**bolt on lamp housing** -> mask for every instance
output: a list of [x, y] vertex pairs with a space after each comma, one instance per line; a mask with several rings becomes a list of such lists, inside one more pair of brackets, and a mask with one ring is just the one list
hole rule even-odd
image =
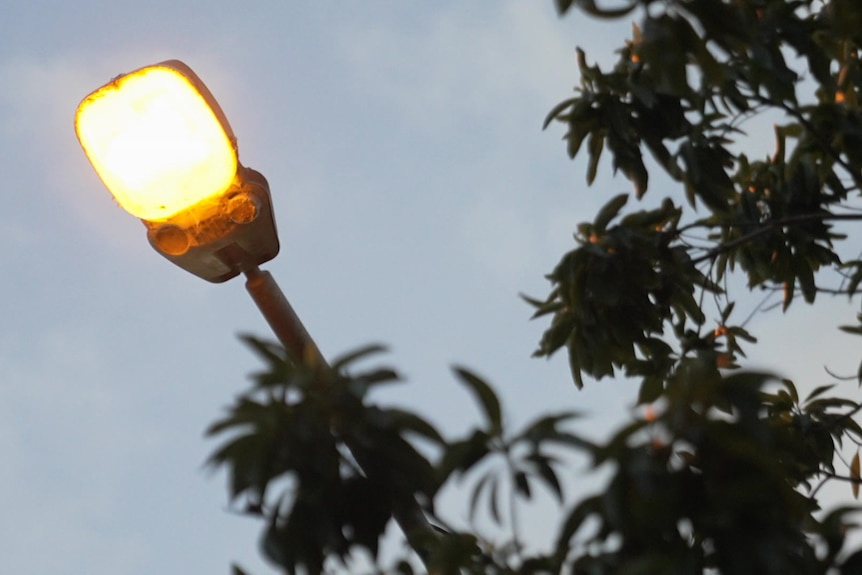
[[246, 267], [259, 265], [275, 257], [279, 250], [268, 183], [261, 174], [239, 164], [235, 137], [223, 112], [205, 85], [188, 66], [178, 60], [170, 60], [119, 76], [84, 99], [78, 107], [75, 122], [78, 139], [96, 172], [121, 206], [145, 224], [149, 241], [158, 252], [187, 271], [213, 282], [222, 282], [235, 276]]

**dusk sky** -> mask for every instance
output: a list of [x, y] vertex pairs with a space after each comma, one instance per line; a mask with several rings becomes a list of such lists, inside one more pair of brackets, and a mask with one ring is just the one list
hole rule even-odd
[[[632, 414], [636, 388], [631, 382], [605, 380], [574, 389], [563, 352], [548, 361], [530, 358], [545, 325], [517, 295], [547, 296], [545, 275], [574, 244], [571, 232], [614, 194], [632, 190], [627, 180], [611, 177], [609, 160], [593, 188], [586, 187], [584, 162], [567, 159], [560, 126], [540, 129], [546, 113], [578, 84], [575, 47], [606, 63], [630, 32], [630, 22], [609, 26], [576, 13], [558, 19], [551, 0], [304, 2], [82, 1], [73, 3], [7, 1], [0, 19], [0, 159], [4, 180], [0, 235], [4, 247], [0, 331], [0, 573], [30, 575], [224, 574], [233, 560], [257, 575], [274, 572], [258, 558], [258, 523], [229, 511], [224, 475], [208, 473], [202, 464], [217, 444], [202, 434], [263, 364], [236, 338], [240, 333], [272, 337], [239, 279], [212, 285], [172, 265], [149, 247], [143, 225], [116, 205], [79, 148], [72, 123], [80, 99], [118, 74], [173, 58], [193, 67], [221, 104], [238, 138], [240, 162], [263, 173], [270, 183], [281, 243], [281, 255], [262, 267], [272, 272], [325, 355], [332, 357], [368, 343], [384, 343], [391, 351], [379, 360], [402, 373], [407, 383], [381, 393], [379, 401], [409, 405], [454, 435], [476, 419], [476, 407], [451, 376], [450, 365], [466, 365], [497, 385], [513, 425], [550, 410], [575, 409], [587, 413], [577, 429], [598, 438]], [[832, 381], [823, 368], [855, 374], [862, 345], [834, 329], [856, 313], [843, 299], [823, 299], [814, 307], [758, 314], [748, 326], [760, 339], [745, 366], [773, 369], [810, 387]], [[576, 465], [567, 472], [567, 490], [573, 498], [601, 487]], [[751, 137], [769, 154], [771, 126]], [[742, 297], [737, 312], [743, 318], [759, 300]], [[657, 179], [648, 201], [660, 200], [662, 181]], [[449, 517], [466, 518], [455, 498]]]

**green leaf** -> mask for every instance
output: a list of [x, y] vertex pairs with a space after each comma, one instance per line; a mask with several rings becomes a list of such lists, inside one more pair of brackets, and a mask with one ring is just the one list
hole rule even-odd
[[862, 571], [862, 550], [858, 550], [847, 557], [843, 562], [841, 566], [840, 575], [859, 575]]
[[358, 398], [364, 397], [370, 388], [386, 384], [402, 383], [399, 376], [394, 370], [384, 368], [354, 376], [348, 376], [345, 382], [348, 389]]
[[502, 414], [499, 400], [492, 388], [482, 379], [473, 373], [463, 368], [457, 366], [453, 368], [459, 380], [467, 386], [478, 401], [486, 418], [489, 425], [491, 435], [499, 435], [502, 431]]
[[793, 300], [795, 291], [795, 282], [794, 278], [783, 282], [783, 294], [782, 311], [786, 312]]
[[720, 325], [725, 325], [733, 311], [735, 306], [735, 302], [729, 302], [721, 314]]
[[728, 334], [736, 338], [739, 338], [750, 343], [757, 343], [756, 337], [752, 336], [748, 331], [741, 327], [735, 326], [728, 328]]
[[598, 495], [584, 498], [567, 516], [560, 530], [556, 544], [557, 553], [563, 557], [567, 555], [570, 547], [570, 541], [588, 518], [596, 514], [600, 513], [602, 506], [602, 495]]
[[854, 401], [846, 398], [834, 397], [826, 398], [816, 399], [807, 403], [805, 407], [805, 412], [816, 413], [825, 413], [828, 409], [844, 407], [855, 408], [859, 405]]
[[490, 508], [490, 512], [493, 519], [497, 524], [501, 524], [501, 516], [499, 511], [498, 498], [498, 489], [499, 483], [496, 477], [493, 477], [490, 484], [489, 504]]
[[811, 391], [808, 395], [806, 399], [806, 403], [810, 402], [824, 393], [834, 388], [835, 384], [826, 385], [820, 386]]
[[607, 226], [625, 205], [628, 200], [628, 194], [619, 194], [613, 198], [602, 207], [598, 213], [593, 223], [593, 227], [596, 233], [600, 233], [604, 232]]
[[401, 432], [410, 432], [415, 433], [439, 445], [445, 445], [445, 441], [439, 431], [431, 424], [426, 420], [414, 413], [396, 408], [387, 408], [386, 413], [392, 416], [392, 424]]
[[531, 491], [529, 483], [529, 479], [524, 471], [519, 470], [514, 473], [514, 483], [517, 492], [521, 493], [528, 501], [531, 497]]
[[[639, 4], [639, 0], [632, 0], [628, 5], [624, 5], [620, 7], [609, 9], [605, 9], [599, 8], [594, 0], [575, 0], [579, 8], [591, 16], [608, 19], [615, 19], [626, 15], [633, 11]], [[564, 13], [573, 2], [570, 0], [555, 0], [560, 11], [560, 15]], [[561, 5], [566, 5], [566, 10], [560, 10]]]
[[807, 261], [800, 258], [794, 258], [792, 268], [797, 277], [805, 300], [809, 304], [813, 303], [816, 297], [817, 290], [814, 278], [814, 271], [811, 266]]
[[792, 380], [784, 378], [785, 379], [781, 379], [781, 383], [785, 388], [789, 394], [794, 405], [799, 404], [799, 398], [797, 389], [795, 385]]
[[578, 101], [578, 98], [570, 98], [558, 104], [552, 108], [547, 115], [543, 123], [543, 130], [547, 128], [554, 119], [555, 119], [565, 110], [572, 107], [574, 103]]
[[270, 365], [277, 364], [284, 364], [287, 360], [287, 354], [282, 346], [274, 343], [262, 340], [253, 336], [245, 335], [239, 335], [240, 339], [261, 357], [265, 361]]
[[475, 565], [477, 557], [482, 556], [477, 543], [477, 536], [471, 533], [458, 533], [448, 532], [435, 538], [430, 546], [431, 550], [430, 557], [427, 558], [425, 571], [435, 574], [446, 575], [455, 575], [460, 573], [475, 572], [475, 569], [468, 568]]
[[850, 298], [855, 294], [858, 287], [862, 281], [862, 262], [851, 262], [855, 265], [856, 269], [855, 273], [851, 276], [847, 287], [847, 291]]
[[642, 28], [642, 37], [643, 41], [640, 47], [640, 52], [647, 63], [653, 67], [657, 89], [664, 93], [675, 95], [686, 95], [690, 90], [687, 80], [686, 67], [688, 57], [679, 32], [680, 25], [684, 25], [684, 20], [664, 14], [657, 17], [649, 17], [645, 19]]
[[565, 15], [566, 13], [571, 7], [573, 3], [573, 0], [555, 0], [556, 9], [559, 15]]
[[[577, 389], [582, 389], [584, 386], [584, 382], [582, 374], [583, 368], [586, 367], [582, 365], [580, 347], [576, 339], [570, 332], [566, 338], [565, 341], [568, 347], [568, 361], [570, 372]], [[573, 329], [574, 325], [568, 329]]]
[[639, 393], [637, 403], [640, 405], [652, 403], [660, 397], [664, 390], [664, 382], [661, 377], [649, 376], [643, 379], [639, 389]]
[[349, 365], [361, 359], [371, 355], [387, 351], [385, 346], [378, 344], [369, 344], [336, 358], [332, 363], [332, 368], [336, 371], [340, 371]]
[[441, 480], [445, 480], [451, 474], [455, 472], [465, 473], [491, 452], [488, 445], [490, 436], [486, 432], [475, 430], [468, 438], [453, 442], [448, 444], [438, 466]]
[[542, 416], [526, 426], [525, 429], [515, 438], [525, 440], [536, 446], [544, 441], [554, 439], [560, 437], [560, 432], [557, 428], [558, 425], [574, 418], [580, 417], [580, 414], [573, 412], [563, 412], [560, 413]]
[[527, 459], [535, 466], [539, 476], [561, 504], [564, 498], [562, 488], [556, 473], [550, 463], [550, 459], [542, 454], [537, 453], [529, 455]]
[[594, 132], [594, 130], [591, 124], [584, 122], [579, 122], [573, 119], [572, 118], [570, 125], [570, 129], [565, 138], [567, 141], [567, 154], [572, 159], [576, 157], [585, 138]]
[[587, 174], [587, 182], [590, 186], [594, 181], [597, 174], [598, 166], [601, 156], [604, 144], [604, 134], [597, 132], [591, 132], [588, 142], [588, 146], [589, 160]]
[[483, 475], [472, 489], [469, 505], [469, 516], [471, 520], [474, 519], [478, 505], [479, 500], [483, 492], [495, 476], [491, 471]]
[[522, 293], [518, 296], [530, 305], [537, 308], [541, 308], [547, 304], [548, 302], [544, 300], [540, 300], [526, 295]]

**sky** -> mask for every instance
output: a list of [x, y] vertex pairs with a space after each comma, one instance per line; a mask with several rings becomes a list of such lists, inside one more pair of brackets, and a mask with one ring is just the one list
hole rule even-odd
[[[4, 178], [0, 233], [4, 270], [0, 290], [0, 573], [116, 575], [227, 573], [233, 560], [257, 574], [272, 573], [257, 553], [258, 524], [229, 512], [224, 475], [209, 473], [202, 464], [217, 444], [202, 432], [248, 384], [248, 375], [263, 367], [237, 335], [271, 336], [239, 280], [212, 285], [174, 266], [149, 247], [142, 224], [118, 208], [86, 160], [73, 133], [73, 116], [80, 99], [118, 74], [175, 57], [191, 65], [221, 104], [238, 138], [240, 162], [263, 173], [270, 182], [282, 253], [263, 267], [271, 271], [322, 350], [329, 358], [368, 343], [385, 343], [391, 351], [380, 361], [397, 368], [407, 382], [380, 400], [412, 407], [453, 434], [477, 420], [475, 407], [450, 374], [452, 364], [466, 365], [498, 386], [508, 420], [516, 425], [549, 410], [576, 409], [589, 414], [578, 429], [599, 436], [633, 414], [634, 385], [605, 379], [576, 392], [563, 353], [548, 361], [530, 358], [544, 328], [517, 294], [545, 297], [549, 288], [544, 276], [573, 245], [572, 232], [612, 195], [632, 189], [626, 180], [610, 178], [608, 164], [592, 188], [585, 186], [584, 163], [566, 158], [561, 128], [540, 129], [546, 113], [576, 86], [575, 46], [606, 62], [629, 33], [629, 24], [602, 24], [578, 14], [559, 19], [550, 0], [449, 1], [275, 2], [85, 0], [71, 4], [42, 1], [6, 3], [0, 23], [0, 163]], [[851, 322], [855, 308], [835, 299], [781, 313], [758, 314], [748, 326], [762, 339], [746, 366], [772, 369], [813, 386], [832, 381], [822, 367], [853, 374], [859, 361], [859, 343], [834, 328]], [[568, 470], [568, 488], [574, 498], [598, 487], [582, 468]], [[743, 299], [742, 308], [752, 310], [758, 301]], [[771, 144], [770, 127], [758, 134]], [[453, 502], [452, 516], [467, 514]]]

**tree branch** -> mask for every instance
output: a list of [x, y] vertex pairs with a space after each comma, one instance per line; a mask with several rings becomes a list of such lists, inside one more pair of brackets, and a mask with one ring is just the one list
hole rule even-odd
[[[761, 227], [738, 238], [719, 245], [700, 256], [693, 258], [692, 263], [696, 264], [710, 260], [724, 253], [747, 243], [756, 238], [771, 232], [780, 227], [815, 221], [862, 220], [862, 214], [844, 214], [818, 213], [816, 214], [804, 214], [758, 223], [754, 223], [750, 225], [760, 225]], [[737, 227], [743, 226], [737, 223]]]
[[843, 159], [840, 155], [825, 138], [820, 134], [806, 117], [798, 110], [790, 106], [783, 102], [779, 102], [779, 107], [799, 122], [818, 142], [823, 150], [838, 164], [848, 173], [857, 188], [862, 187], [862, 179], [849, 163]]

